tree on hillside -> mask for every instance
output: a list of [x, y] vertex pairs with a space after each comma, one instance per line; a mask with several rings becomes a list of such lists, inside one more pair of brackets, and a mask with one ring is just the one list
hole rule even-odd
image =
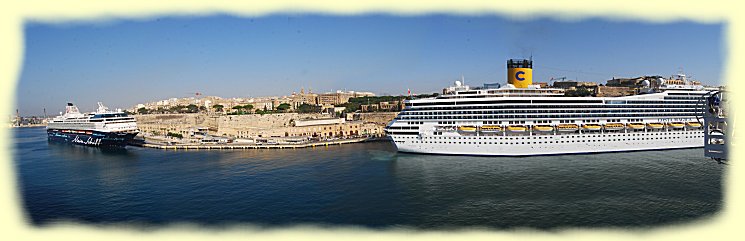
[[[351, 103], [355, 103], [363, 105], [370, 104], [377, 104], [381, 102], [386, 102], [399, 101], [404, 99], [407, 97], [401, 96], [368, 96], [366, 97], [356, 97], [350, 98], [348, 102]], [[420, 95], [416, 97], [418, 97], [423, 96], [421, 97], [428, 96], [436, 96], [436, 93], [435, 93], [431, 95]]]
[[190, 105], [186, 106], [186, 112], [189, 113], [197, 113], [199, 111], [199, 107], [197, 105], [193, 104], [188, 104]]
[[305, 103], [304, 103], [299, 106], [298, 105], [297, 112], [300, 113], [314, 113], [318, 112], [318, 108], [316, 106]]
[[167, 110], [171, 113], [186, 113], [187, 109], [187, 107], [182, 105], [179, 105], [171, 107]]
[[276, 109], [281, 111], [285, 111], [290, 109], [290, 105], [287, 103], [284, 103], [280, 104], [280, 105], [276, 107]]
[[251, 104], [247, 104], [243, 106], [244, 109], [249, 112], [253, 109], [254, 109], [254, 106]]
[[439, 93], [434, 93], [430, 94], [422, 94], [410, 96], [406, 96], [405, 99], [409, 100], [414, 99], [419, 99], [426, 98], [435, 97], [439, 96]]
[[215, 109], [216, 112], [223, 112], [223, 110], [224, 106], [219, 104], [215, 104], [217, 105], [213, 105], [212, 108]]
[[142, 107], [138, 109], [137, 112], [137, 113], [142, 114], [147, 114], [149, 113], [148, 109], [144, 108], [146, 107]]
[[243, 113], [244, 106], [238, 105], [234, 106], [233, 105], [232, 109], [236, 110], [236, 113], [241, 114]]
[[[360, 107], [362, 103], [354, 102], [348, 102], [337, 106], [340, 107], [345, 107], [345, 112], [352, 113], [350, 112], [355, 112], [360, 109]], [[364, 104], [366, 104], [365, 102]]]

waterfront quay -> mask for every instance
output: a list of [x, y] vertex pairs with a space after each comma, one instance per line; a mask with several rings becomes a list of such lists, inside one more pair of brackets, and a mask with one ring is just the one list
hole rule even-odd
[[379, 136], [372, 136], [368, 137], [364, 137], [333, 140], [296, 144], [237, 144], [233, 143], [223, 144], [173, 144], [173, 145], [165, 143], [151, 143], [133, 144], [133, 145], [150, 148], [165, 149], [287, 149], [308, 148], [337, 145], [366, 142], [388, 140], [387, 137]]
[[383, 130], [386, 123], [393, 119], [397, 113], [385, 112], [375, 113], [357, 113], [349, 114], [342, 118], [327, 114], [313, 113], [291, 113], [232, 115], [214, 115], [197, 113], [191, 114], [165, 114], [135, 115], [140, 133], [130, 145], [162, 149], [269, 149], [302, 148], [362, 142], [385, 139], [385, 135]]

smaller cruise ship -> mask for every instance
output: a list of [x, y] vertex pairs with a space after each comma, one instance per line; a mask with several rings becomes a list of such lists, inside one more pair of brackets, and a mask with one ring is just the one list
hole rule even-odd
[[50, 120], [47, 125], [48, 140], [89, 146], [110, 147], [123, 147], [138, 134], [136, 120], [120, 110], [111, 111], [99, 101], [97, 111], [89, 113], [81, 113], [76, 106], [71, 103], [67, 104], [65, 113]]

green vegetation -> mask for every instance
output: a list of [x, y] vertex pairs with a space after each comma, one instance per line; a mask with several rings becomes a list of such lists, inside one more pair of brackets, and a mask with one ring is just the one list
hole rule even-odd
[[232, 109], [237, 110], [232, 114], [237, 114], [242, 115], [240, 114], [245, 114], [245, 107], [240, 105], [235, 105], [237, 106], [233, 106]]
[[224, 106], [219, 104], [215, 104], [217, 105], [213, 105], [212, 108], [215, 109], [216, 112], [223, 112], [223, 110]]
[[356, 102], [349, 102], [339, 105], [339, 107], [346, 107], [344, 111], [349, 113], [358, 111], [360, 108], [361, 104]]
[[275, 108], [279, 111], [285, 111], [289, 110], [291, 106], [287, 103], [283, 103], [278, 106]]
[[158, 108], [154, 110], [145, 108], [139, 108], [137, 111], [138, 114], [166, 114], [189, 113], [193, 113], [206, 112], [208, 107], [202, 106], [198, 106], [194, 104], [191, 104], [186, 106], [182, 105], [174, 106], [166, 108], [162, 107], [158, 107]]
[[[345, 103], [339, 106], [346, 107], [345, 112], [348, 113], [356, 112], [361, 110], [361, 105], [375, 104], [379, 104], [381, 102], [389, 102], [402, 101], [406, 98], [403, 96], [373, 96], [371, 97], [360, 97], [350, 98], [348, 103]], [[374, 111], [387, 111], [385, 110], [376, 110]]]
[[389, 102], [402, 100], [406, 98], [407, 97], [401, 96], [373, 96], [371, 97], [357, 97], [351, 98], [349, 99], [349, 103], [356, 103], [361, 105], [364, 104], [376, 104], [382, 102]]
[[[338, 106], [346, 107], [345, 112], [349, 113], [354, 112], [360, 111], [362, 105], [373, 105], [378, 104], [381, 102], [388, 102], [390, 103], [403, 101], [408, 99], [417, 98], [424, 98], [435, 97], [439, 95], [438, 93], [434, 93], [430, 94], [425, 94], [410, 96], [384, 96], [364, 97], [360, 97], [350, 98], [349, 102]], [[371, 111], [391, 111], [391, 109], [375, 109]], [[398, 107], [393, 111], [399, 111]]]
[[260, 110], [256, 110], [255, 113], [258, 114], [262, 115], [266, 114], [270, 114], [274, 113], [274, 111], [268, 110], [264, 110], [258, 109]]
[[[283, 103], [279, 105], [273, 110], [269, 109], [265, 106], [261, 109], [254, 109], [253, 104], [239, 105], [232, 107], [234, 111], [226, 114], [230, 115], [240, 115], [254, 113], [263, 115], [264, 114], [269, 114], [276, 113], [287, 112], [291, 109], [291, 105], [288, 103]], [[310, 107], [314, 107], [311, 105], [303, 107], [303, 110], [307, 111]], [[309, 113], [311, 112], [306, 112]]]
[[439, 96], [439, 93], [433, 93], [431, 94], [422, 94], [410, 96], [409, 96], [405, 98], [409, 100], [413, 98], [412, 97], [416, 99], [427, 98], [435, 97]]
[[242, 107], [248, 111], [252, 110], [253, 108], [254, 110], [254, 106], [251, 104], [247, 104]]
[[[185, 112], [188, 113], [196, 113], [200, 110], [198, 106], [194, 104], [189, 104], [186, 108]], [[184, 111], [182, 107], [181, 111]]]
[[140, 108], [137, 111], [138, 114], [149, 114], [150, 112], [149, 110], [144, 107]]
[[296, 110], [298, 113], [316, 113], [320, 112], [320, 108], [316, 107], [318, 106], [307, 104], [308, 103], [304, 103], [299, 106], [298, 107]]
[[232, 113], [228, 113], [228, 115], [237, 115], [250, 114], [252, 109], [254, 108], [254, 106], [250, 104], [245, 104], [247, 105], [237, 105], [232, 107], [231, 109], [236, 110]]
[[178, 133], [176, 133], [168, 132], [167, 135], [168, 136], [181, 139], [183, 138], [183, 135]]

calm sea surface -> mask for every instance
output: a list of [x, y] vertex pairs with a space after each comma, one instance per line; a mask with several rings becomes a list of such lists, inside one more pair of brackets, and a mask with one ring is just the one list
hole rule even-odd
[[585, 155], [572, 155], [511, 158], [421, 155], [397, 153], [389, 142], [379, 142], [294, 150], [164, 150], [129, 147], [121, 152], [46, 142], [45, 128], [16, 128], [14, 155], [23, 207], [32, 224], [42, 225], [60, 221], [72, 221], [86, 223], [131, 223], [150, 226], [178, 222], [217, 226], [227, 224], [246, 223], [272, 227], [300, 224], [358, 226], [374, 228], [408, 227], [426, 229], [484, 227], [499, 229], [518, 227], [546, 229], [569, 227], [652, 227], [704, 219], [716, 215], [722, 206], [722, 174], [725, 167], [705, 158], [702, 149], [692, 149]]

